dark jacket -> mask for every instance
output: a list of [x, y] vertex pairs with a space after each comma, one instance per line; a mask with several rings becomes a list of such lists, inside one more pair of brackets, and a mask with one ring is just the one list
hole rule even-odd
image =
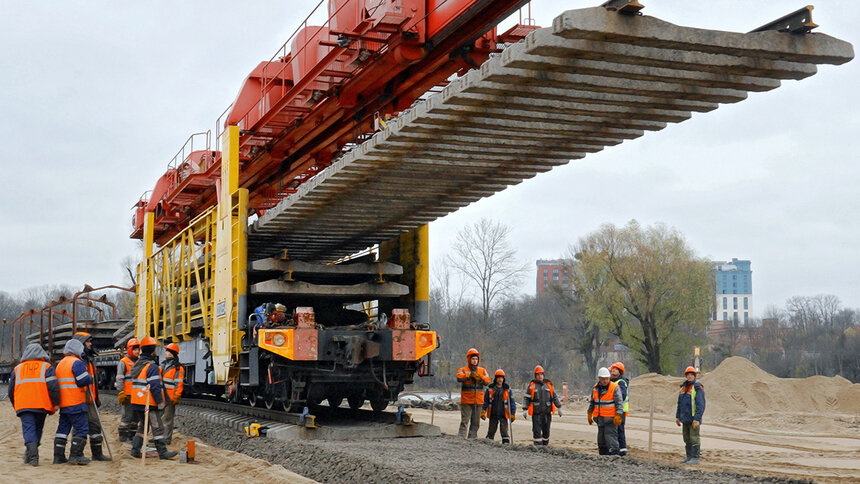
[[[554, 390], [551, 381], [545, 379], [542, 383], [532, 379], [524, 397], [524, 406], [527, 408], [533, 404], [533, 414], [553, 414], [552, 407], [560, 408], [561, 404]], [[533, 383], [534, 387], [534, 398], [531, 397], [530, 388]], [[552, 387], [552, 392], [550, 389]]]
[[[695, 379], [692, 383], [685, 381], [680, 385], [680, 390], [676, 412], [676, 419], [683, 423], [691, 423], [695, 420], [701, 423], [705, 408], [705, 394], [702, 383]], [[695, 416], [693, 413], [692, 404], [693, 400], [692, 397], [693, 389], [695, 389]]]
[[[150, 393], [154, 401], [155, 405], [150, 405], [150, 407], [156, 406], [161, 407], [164, 401], [164, 392], [161, 378], [158, 363], [153, 356], [141, 354], [139, 358], [131, 368], [130, 375], [132, 379], [138, 378], [144, 367], [147, 363], [151, 363], [148, 368], [145, 377], [150, 387]], [[136, 411], [144, 411], [146, 405], [132, 404], [132, 409]]]
[[[45, 374], [46, 382], [49, 396], [55, 407], [59, 407], [59, 385], [56, 378], [55, 369], [52, 365], [46, 369]], [[21, 358], [21, 362], [35, 360], [50, 362], [47, 352], [39, 345], [35, 343], [31, 343], [25, 349]], [[16, 371], [12, 370], [8, 386], [8, 398], [14, 407], [14, 396]], [[16, 414], [26, 411], [41, 413], [48, 413], [43, 409], [20, 409]]]
[[[513, 394], [508, 384], [503, 381], [502, 386], [498, 387], [494, 383], [485, 390], [484, 402], [481, 410], [486, 410], [490, 408], [488, 415], [492, 418], [501, 419], [505, 419], [503, 392], [508, 390], [509, 408], [510, 414], [515, 414], [516, 410], [516, 403]], [[490, 389], [494, 390], [491, 397]]]

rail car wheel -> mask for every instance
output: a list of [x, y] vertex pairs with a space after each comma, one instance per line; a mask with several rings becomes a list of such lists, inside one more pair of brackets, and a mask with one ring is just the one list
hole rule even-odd
[[337, 408], [340, 406], [343, 401], [343, 396], [339, 395], [331, 395], [327, 397], [327, 400], [329, 407], [333, 408]]
[[359, 409], [364, 403], [364, 399], [362, 397], [350, 396], [346, 398], [350, 409], [355, 410]]
[[371, 399], [370, 402], [371, 407], [374, 412], [381, 412], [387, 407], [389, 403], [387, 399]]
[[276, 400], [273, 394], [266, 394], [264, 398], [263, 397], [263, 402], [265, 406], [267, 409], [271, 409], [275, 406]]
[[252, 390], [247, 393], [247, 398], [248, 402], [251, 407], [257, 407], [259, 404], [259, 398], [256, 393]]

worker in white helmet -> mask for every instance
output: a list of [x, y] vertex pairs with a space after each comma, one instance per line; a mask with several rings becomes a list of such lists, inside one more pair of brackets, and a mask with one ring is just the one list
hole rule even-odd
[[623, 399], [621, 390], [617, 383], [610, 380], [611, 376], [610, 371], [605, 367], [601, 367], [598, 372], [598, 382], [594, 385], [587, 413], [587, 419], [589, 424], [597, 423], [598, 427], [597, 443], [600, 455], [619, 455], [619, 447], [617, 427], [621, 425], [623, 412]]

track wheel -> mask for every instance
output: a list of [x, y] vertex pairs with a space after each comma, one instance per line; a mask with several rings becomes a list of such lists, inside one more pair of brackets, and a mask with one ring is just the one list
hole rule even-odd
[[374, 412], [381, 412], [387, 407], [389, 403], [387, 399], [371, 399], [370, 402], [371, 407]]
[[329, 407], [334, 408], [338, 408], [341, 404], [343, 401], [343, 396], [335, 396], [331, 395], [327, 397], [327, 399]]
[[364, 403], [364, 399], [361, 397], [350, 396], [346, 398], [350, 409], [355, 410], [359, 409]]
[[256, 407], [260, 405], [260, 399], [254, 391], [252, 390], [247, 393], [247, 398], [248, 402], [251, 407]]
[[266, 394], [266, 395], [263, 400], [264, 406], [268, 409], [272, 409], [275, 404], [276, 399], [275, 399], [274, 395], [270, 394]]

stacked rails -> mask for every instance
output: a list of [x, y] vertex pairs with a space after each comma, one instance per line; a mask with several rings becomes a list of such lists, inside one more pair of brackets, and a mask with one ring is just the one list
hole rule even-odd
[[[98, 351], [113, 349], [116, 343], [114, 335], [117, 331], [128, 324], [129, 320], [106, 320], [102, 321], [88, 320], [78, 320], [76, 326], [76, 332], [86, 332], [93, 336], [93, 347]], [[63, 358], [63, 349], [67, 341], [73, 337], [74, 333], [71, 322], [58, 325], [55, 325], [53, 329], [53, 336], [54, 350], [51, 356], [55, 362]], [[28, 343], [39, 343], [39, 333], [37, 332], [27, 336]], [[47, 330], [43, 336], [42, 346], [47, 347], [49, 339]]]
[[334, 260], [420, 226], [503, 189], [570, 161], [690, 118], [693, 112], [709, 112], [721, 104], [745, 100], [748, 91], [766, 91], [779, 87], [781, 79], [803, 79], [816, 73], [818, 63], [841, 64], [854, 58], [850, 43], [821, 34], [798, 35], [774, 31], [745, 34], [681, 27], [651, 17], [623, 15], [600, 7], [568, 11], [555, 19], [552, 28], [539, 29], [415, 107], [334, 163], [248, 227], [249, 260], [275, 255], [287, 248], [292, 259]]

